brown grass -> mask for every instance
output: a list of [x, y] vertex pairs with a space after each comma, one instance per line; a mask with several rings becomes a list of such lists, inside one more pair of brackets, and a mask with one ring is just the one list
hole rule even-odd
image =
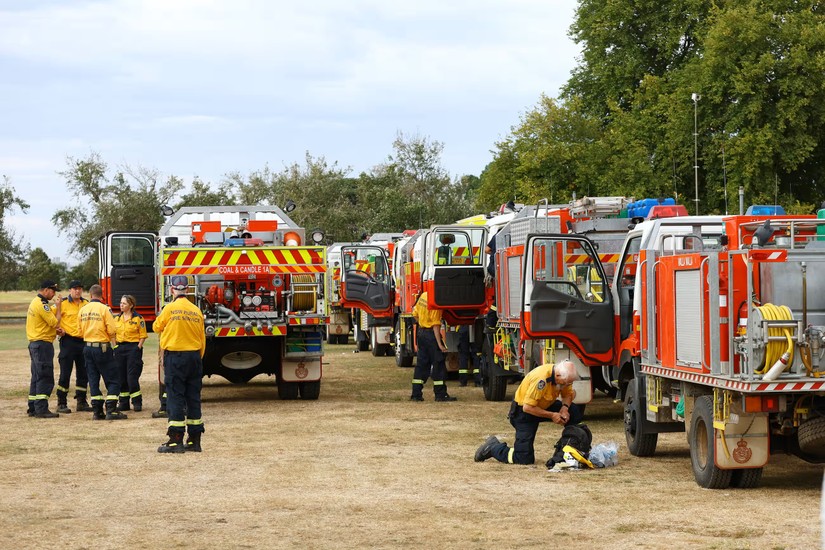
[[[165, 421], [150, 419], [157, 404], [155, 371], [147, 367], [142, 378], [147, 408], [122, 422], [93, 422], [88, 413], [64, 415], [54, 420], [27, 419], [24, 411], [30, 370], [26, 350], [0, 351], [0, 416], [4, 421], [0, 446], [0, 527], [6, 548], [361, 548], [365, 547], [482, 548], [815, 548], [820, 542], [819, 512], [822, 468], [779, 454], [767, 466], [761, 489], [712, 491], [699, 488], [692, 477], [684, 434], [662, 435], [657, 457], [640, 460], [620, 450], [620, 465], [610, 469], [550, 474], [543, 468], [559, 429], [542, 425], [537, 442], [538, 467], [473, 462], [474, 449], [491, 433], [512, 441], [512, 430], [506, 419], [508, 404], [485, 402], [479, 389], [449, 386], [456, 403], [435, 403], [428, 384], [425, 403], [408, 402], [411, 370], [395, 368], [393, 359], [352, 353], [352, 346], [328, 346], [321, 399], [315, 402], [280, 402], [271, 379], [261, 378], [241, 387], [216, 379], [206, 380], [203, 393], [206, 428], [203, 454], [159, 455], [155, 448], [165, 440]], [[596, 442], [611, 440], [624, 443], [619, 407], [600, 397], [588, 407], [587, 417]]]

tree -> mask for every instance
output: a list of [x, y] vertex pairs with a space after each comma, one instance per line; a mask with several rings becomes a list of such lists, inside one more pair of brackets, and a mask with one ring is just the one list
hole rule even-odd
[[192, 188], [190, 192], [183, 194], [180, 200], [174, 207], [176, 210], [182, 207], [189, 206], [221, 206], [236, 205], [236, 200], [234, 191], [228, 182], [224, 182], [219, 186], [217, 190], [213, 190], [210, 184], [202, 181], [196, 176], [192, 182]]
[[96, 256], [97, 240], [108, 231], [147, 231], [158, 230], [163, 222], [161, 206], [170, 204], [175, 195], [183, 188], [183, 182], [174, 175], [161, 182], [161, 176], [156, 170], [139, 167], [126, 166], [114, 174], [110, 183], [107, 174], [108, 167], [98, 154], [93, 152], [85, 159], [67, 158], [67, 170], [61, 173], [74, 198], [73, 204], [57, 211], [51, 218], [59, 230], [68, 234], [72, 251], [88, 258]]
[[22, 272], [22, 264], [27, 252], [27, 248], [13, 230], [6, 225], [6, 215], [18, 208], [24, 213], [28, 211], [29, 204], [17, 196], [15, 190], [7, 176], [3, 176], [3, 181], [0, 185], [0, 289], [7, 290], [16, 288]]
[[45, 279], [50, 279], [57, 282], [61, 281], [65, 273], [65, 264], [57, 263], [53, 262], [42, 248], [38, 247], [28, 253], [23, 273], [20, 279], [19, 288], [25, 290], [36, 290], [40, 288], [40, 283]]
[[361, 175], [359, 179], [359, 201], [365, 230], [370, 233], [378, 231], [395, 231], [428, 226], [438, 223], [451, 223], [472, 213], [473, 208], [467, 186], [458, 181], [453, 182], [448, 172], [442, 167], [441, 160], [444, 144], [419, 135], [407, 137], [400, 131], [393, 142], [393, 154], [389, 155], [387, 161], [374, 167], [369, 173]]
[[[742, 0], [711, 3], [689, 0], [664, 3], [651, 0], [581, 1], [570, 35], [583, 46], [581, 62], [564, 88], [562, 99], [555, 103], [543, 97], [500, 144], [481, 178], [486, 204], [500, 203], [506, 194], [531, 202], [548, 195], [552, 203], [573, 194], [624, 194], [638, 197], [675, 195], [692, 208], [694, 203], [683, 199], [694, 196], [697, 164], [701, 213], [725, 212], [727, 204], [735, 204], [737, 188], [742, 185], [749, 203], [819, 204], [825, 179], [825, 69], [825, 10], [818, 0]], [[694, 158], [694, 131], [698, 145], [698, 164]], [[691, 97], [695, 92], [701, 97], [695, 104]]]

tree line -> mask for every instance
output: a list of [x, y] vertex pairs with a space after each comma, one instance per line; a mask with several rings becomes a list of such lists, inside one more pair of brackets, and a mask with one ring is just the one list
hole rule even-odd
[[825, 197], [825, 8], [819, 0], [676, 0], [664, 3], [657, 0], [580, 0], [569, 35], [582, 47], [579, 62], [556, 99], [543, 94], [494, 147], [491, 160], [479, 175], [451, 176], [440, 163], [444, 144], [426, 137], [398, 135], [386, 160], [355, 176], [349, 168], [308, 153], [305, 159], [275, 171], [267, 166], [249, 173], [227, 173], [220, 182], [185, 181], [145, 167], [119, 167], [113, 171], [97, 153], [79, 159], [69, 158], [61, 175], [73, 197], [51, 220], [84, 263], [71, 269], [52, 263], [41, 249], [29, 250], [3, 222], [7, 211], [28, 209], [6, 177], [0, 190], [0, 271], [4, 288], [28, 288], [46, 274], [73, 276], [87, 282], [96, 280], [96, 242], [107, 230], [157, 230], [162, 224], [161, 206], [282, 205], [289, 199], [300, 205], [290, 216], [305, 229], [324, 229], [330, 241], [358, 241], [364, 233], [395, 231], [451, 222], [472, 214], [490, 211], [509, 200], [532, 204], [545, 197], [553, 204], [565, 203], [576, 196], [624, 195], [638, 198], [672, 196], [696, 214], [737, 213], [740, 186], [748, 204], [783, 204], [790, 213], [811, 213]]

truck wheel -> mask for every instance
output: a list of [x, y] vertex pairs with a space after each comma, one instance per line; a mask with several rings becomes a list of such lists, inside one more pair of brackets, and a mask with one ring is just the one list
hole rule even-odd
[[625, 434], [629, 452], [634, 456], [645, 457], [654, 455], [658, 440], [658, 433], [647, 434], [643, 433], [643, 422], [645, 418], [645, 407], [644, 400], [639, 397], [641, 393], [639, 379], [631, 379], [628, 385], [624, 403], [624, 418]]
[[730, 487], [745, 489], [756, 488], [760, 483], [763, 471], [763, 468], [744, 469], [732, 470], [731, 475]]
[[400, 320], [396, 321], [395, 330], [395, 350], [396, 366], [404, 368], [408, 368], [413, 366], [413, 355], [408, 352], [407, 346], [401, 344], [400, 324]]
[[306, 400], [315, 400], [319, 399], [321, 383], [319, 379], [319, 381], [306, 382], [302, 382], [298, 383], [298, 387], [301, 399]]
[[715, 463], [715, 431], [713, 427], [713, 404], [711, 396], [705, 395], [696, 399], [690, 421], [691, 425], [689, 439], [691, 463], [696, 481], [701, 487], [712, 489], [726, 488], [730, 485], [733, 471], [719, 469]]
[[492, 375], [486, 378], [486, 382], [483, 386], [485, 398], [489, 401], [505, 401], [506, 396], [508, 377], [497, 375]]
[[389, 344], [378, 343], [376, 336], [376, 332], [374, 330], [370, 330], [371, 352], [374, 357], [379, 357], [389, 355]]
[[817, 417], [803, 423], [799, 426], [798, 433], [798, 442], [800, 450], [805, 453], [818, 457], [825, 457], [825, 417]]
[[482, 355], [480, 368], [482, 375], [482, 386], [485, 399], [489, 401], [504, 401], [506, 397], [507, 385], [509, 377], [504, 375], [499, 374], [500, 369], [495, 363], [489, 339], [486, 334], [482, 344]]
[[298, 399], [299, 391], [299, 383], [295, 382], [290, 382], [278, 381], [278, 395], [281, 400], [293, 400]]

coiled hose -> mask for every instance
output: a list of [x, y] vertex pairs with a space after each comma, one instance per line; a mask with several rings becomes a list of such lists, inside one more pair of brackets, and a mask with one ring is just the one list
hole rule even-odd
[[[784, 353], [787, 353], [789, 357], [787, 364], [789, 368], [793, 364], [794, 356], [794, 345], [790, 329], [782, 327], [770, 327], [768, 330], [768, 336], [785, 336], [787, 344], [780, 340], [768, 341], [765, 356], [765, 363], [761, 369], [754, 372], [757, 374], [764, 374], [781, 358]], [[793, 320], [793, 315], [789, 307], [784, 305], [780, 306], [768, 303], [757, 307], [763, 319], [767, 320], [782, 321], [788, 321]]]

